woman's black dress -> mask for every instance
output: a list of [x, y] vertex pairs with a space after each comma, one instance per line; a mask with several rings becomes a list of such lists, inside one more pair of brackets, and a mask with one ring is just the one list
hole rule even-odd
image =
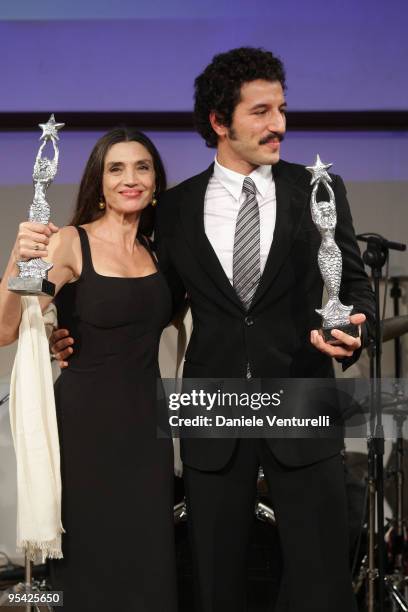
[[171, 295], [160, 271], [145, 277], [131, 278], [108, 277], [97, 274], [93, 267], [87, 234], [83, 228], [78, 228], [82, 248], [83, 268], [80, 278], [62, 289], [56, 299], [59, 327], [68, 329], [75, 341], [73, 354], [55, 385], [55, 390], [61, 452], [62, 495], [63, 547], [64, 560], [51, 561], [52, 588], [64, 591], [64, 611], [174, 612], [176, 608], [176, 588], [173, 522], [173, 452], [171, 439], [157, 438], [156, 386], [159, 378], [158, 349], [160, 336], [171, 315]]

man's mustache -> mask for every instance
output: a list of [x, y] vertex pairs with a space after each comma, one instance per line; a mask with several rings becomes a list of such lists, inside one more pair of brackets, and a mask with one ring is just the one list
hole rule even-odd
[[277, 140], [281, 143], [284, 139], [284, 134], [278, 133], [271, 133], [267, 136], [260, 140], [259, 144], [264, 145], [262, 144], [266, 144], [271, 141]]

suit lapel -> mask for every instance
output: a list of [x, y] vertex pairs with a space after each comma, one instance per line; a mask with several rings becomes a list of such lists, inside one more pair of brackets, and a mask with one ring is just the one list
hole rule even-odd
[[242, 309], [244, 309], [236, 293], [228, 279], [214, 250], [205, 233], [204, 224], [204, 200], [209, 180], [213, 173], [213, 163], [206, 171], [196, 177], [196, 181], [191, 185], [189, 191], [185, 193], [183, 200], [180, 204], [180, 208], [181, 222], [183, 226], [185, 238], [190, 245], [192, 251], [199, 261], [204, 271], [224, 294], [229, 299], [235, 303]]
[[288, 256], [300, 225], [308, 202], [308, 193], [298, 188], [295, 183], [297, 177], [290, 172], [290, 165], [285, 162], [279, 162], [273, 169], [276, 192], [276, 221], [273, 239], [264, 270], [252, 303], [251, 308], [255, 306], [262, 298], [270, 287]]

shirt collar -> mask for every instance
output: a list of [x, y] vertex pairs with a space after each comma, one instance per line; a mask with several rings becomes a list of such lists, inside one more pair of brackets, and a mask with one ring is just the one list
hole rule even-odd
[[269, 188], [273, 182], [273, 177], [271, 167], [270, 165], [263, 165], [259, 166], [252, 172], [248, 175], [244, 175], [221, 165], [215, 156], [214, 165], [214, 175], [236, 200], [240, 198], [242, 191], [244, 179], [248, 176], [254, 181], [257, 190], [262, 197], [265, 197]]

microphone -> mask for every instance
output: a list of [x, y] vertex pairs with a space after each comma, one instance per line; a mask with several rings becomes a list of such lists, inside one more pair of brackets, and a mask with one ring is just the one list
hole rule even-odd
[[356, 236], [357, 240], [368, 243], [373, 243], [384, 248], [399, 251], [406, 251], [406, 244], [390, 241], [380, 235], [376, 233], [364, 233]]

